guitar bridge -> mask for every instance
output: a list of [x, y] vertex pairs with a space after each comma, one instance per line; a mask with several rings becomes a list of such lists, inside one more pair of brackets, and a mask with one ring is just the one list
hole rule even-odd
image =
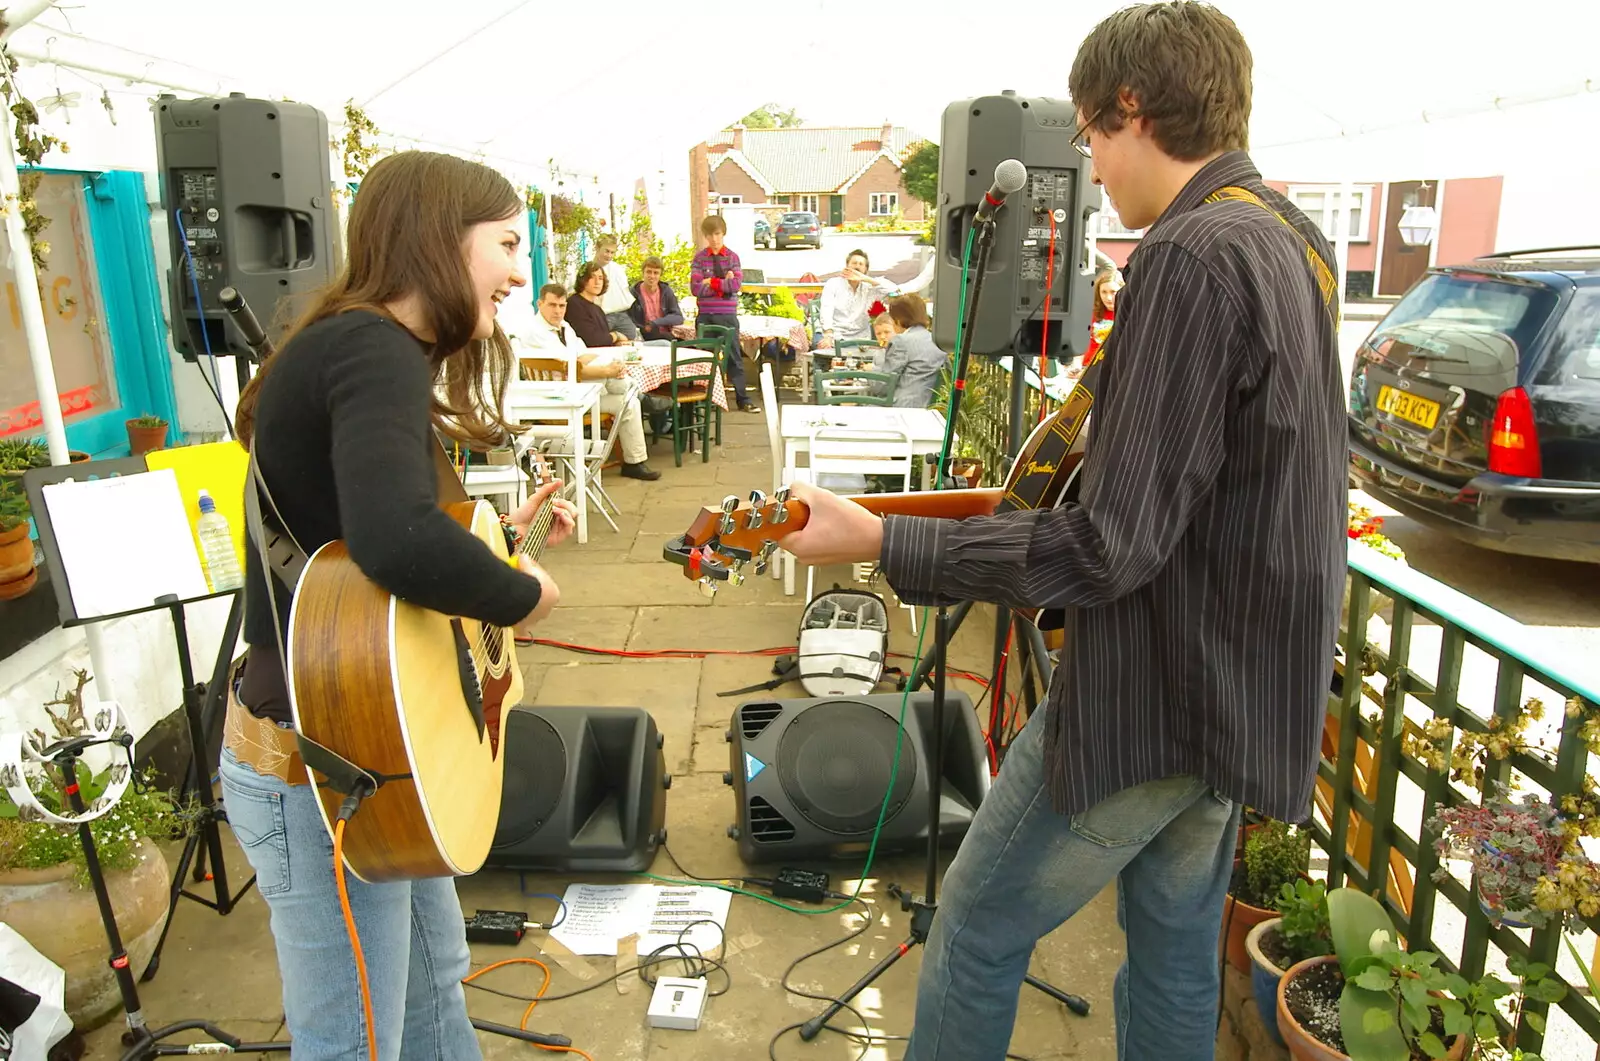
[[460, 617], [451, 618], [451, 628], [456, 647], [459, 675], [463, 697], [476, 726], [479, 740], [483, 739], [486, 727], [483, 691], [472, 657], [469, 643]]

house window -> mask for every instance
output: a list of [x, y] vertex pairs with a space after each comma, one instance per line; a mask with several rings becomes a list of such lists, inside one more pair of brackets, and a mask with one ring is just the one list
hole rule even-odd
[[[52, 246], [48, 269], [40, 274], [46, 330], [64, 420], [68, 427], [118, 408], [119, 397], [101, 300], [82, 178], [75, 174], [45, 174], [35, 196], [41, 213], [52, 220], [42, 235]], [[0, 282], [4, 282], [6, 305], [0, 312], [0, 437], [34, 437], [42, 434], [42, 413], [35, 387], [13, 269], [0, 265]]]
[[1097, 238], [1126, 239], [1137, 238], [1143, 235], [1143, 229], [1130, 229], [1123, 225], [1115, 211], [1108, 206], [1094, 214], [1094, 232]]
[[742, 204], [742, 195], [718, 195], [718, 205]]
[[820, 214], [820, 196], [816, 194], [806, 194], [795, 197], [795, 211]]
[[1368, 187], [1357, 187], [1352, 190], [1351, 206], [1348, 212], [1341, 209], [1340, 190], [1337, 186], [1301, 186], [1288, 188], [1287, 196], [1324, 234], [1330, 240], [1336, 240], [1335, 214], [1346, 217], [1346, 225], [1350, 240], [1365, 242], [1368, 238]]
[[898, 194], [894, 192], [887, 193], [871, 193], [869, 197], [869, 214], [873, 216], [890, 216], [898, 210]]

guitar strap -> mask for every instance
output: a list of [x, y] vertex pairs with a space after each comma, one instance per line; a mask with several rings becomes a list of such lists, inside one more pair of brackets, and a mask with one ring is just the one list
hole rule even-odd
[[1325, 309], [1336, 332], [1339, 326], [1341, 312], [1338, 299], [1336, 268], [1315, 247], [1303, 232], [1254, 192], [1240, 186], [1229, 186], [1217, 190], [1206, 197], [1204, 202], [1239, 201], [1248, 203], [1271, 214], [1300, 239], [1305, 251], [1307, 262], [1323, 299]]

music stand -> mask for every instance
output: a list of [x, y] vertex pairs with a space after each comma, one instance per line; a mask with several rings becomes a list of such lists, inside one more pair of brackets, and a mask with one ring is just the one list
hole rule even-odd
[[[143, 457], [85, 462], [30, 470], [24, 474], [24, 484], [57, 600], [59, 620], [63, 628], [83, 627], [91, 638], [98, 633], [98, 623], [159, 610], [170, 613], [182, 685], [182, 706], [190, 743], [190, 764], [182, 789], [186, 797], [191, 784], [201, 806], [174, 875], [162, 933], [140, 980], [147, 982], [154, 977], [180, 898], [188, 898], [227, 916], [256, 881], [253, 873], [235, 894], [230, 890], [218, 824], [227, 820], [223, 802], [214, 795], [207, 766], [207, 723], [219, 713], [242, 619], [242, 591], [211, 592], [202, 578], [197, 588], [190, 579], [186, 593], [157, 593], [146, 605], [80, 614], [79, 602], [86, 587], [81, 584], [74, 593], [72, 560], [64, 552], [46, 488], [153, 474]], [[209, 684], [196, 683], [188, 639], [185, 605], [225, 596], [233, 598]], [[96, 510], [108, 542], [138, 522], [138, 514], [119, 513], [114, 507]], [[204, 879], [206, 854], [210, 861], [214, 896], [210, 899], [185, 889], [185, 879], [193, 862], [196, 882]], [[75, 544], [83, 535], [74, 534]]]

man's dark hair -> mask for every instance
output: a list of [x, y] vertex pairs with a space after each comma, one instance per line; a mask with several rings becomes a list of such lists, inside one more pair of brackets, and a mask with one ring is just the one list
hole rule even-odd
[[[1247, 149], [1252, 97], [1252, 55], [1235, 23], [1212, 6], [1190, 0], [1127, 7], [1102, 20], [1082, 43], [1068, 77], [1069, 92], [1083, 119], [1102, 132], [1116, 132], [1128, 118], [1143, 117], [1152, 121], [1155, 143], [1171, 157], [1190, 162], [1222, 151]], [[1118, 97], [1124, 88], [1133, 97], [1138, 110], [1125, 110]]]
[[539, 302], [548, 296], [552, 297], [567, 298], [567, 292], [564, 286], [559, 283], [547, 283], [539, 290]]
[[867, 268], [870, 268], [870, 259], [865, 250], [857, 248], [848, 253], [846, 259], [846, 266], [849, 262], [852, 258], [859, 256], [867, 263]]

